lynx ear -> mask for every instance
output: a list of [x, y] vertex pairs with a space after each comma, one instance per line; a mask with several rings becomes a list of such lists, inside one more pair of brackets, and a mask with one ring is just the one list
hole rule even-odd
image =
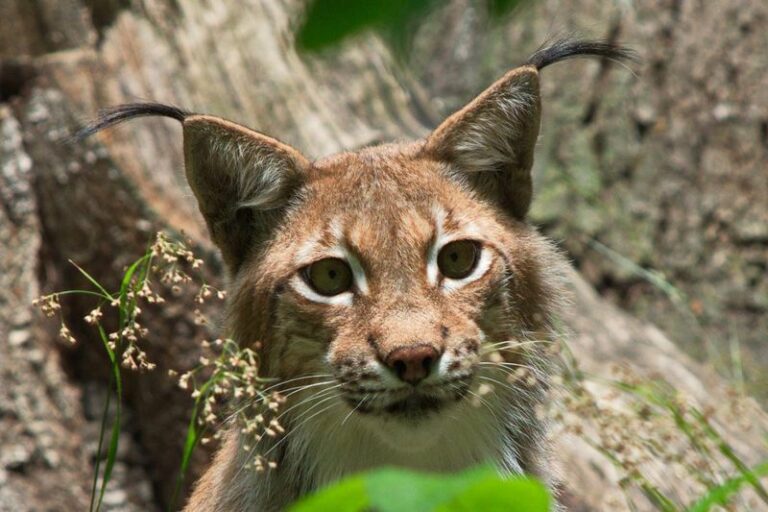
[[309, 163], [297, 150], [265, 135], [217, 117], [201, 115], [190, 115], [183, 120], [185, 164], [187, 179], [195, 195], [214, 242], [218, 245], [229, 268], [234, 272], [259, 240], [264, 238], [268, 229], [300, 186]]
[[636, 54], [630, 49], [609, 41], [566, 39], [553, 41], [537, 50], [524, 65], [509, 72], [464, 108], [447, 119], [428, 137], [425, 147], [428, 156], [447, 162], [453, 174], [468, 182], [480, 195], [493, 201], [518, 219], [524, 218], [530, 205], [532, 193], [531, 170], [534, 146], [539, 132], [540, 110], [539, 71], [550, 64], [577, 57], [592, 57], [619, 62], [637, 60]]
[[235, 273], [254, 246], [265, 237], [303, 181], [309, 162], [296, 150], [276, 140], [244, 127], [217, 117], [191, 114], [176, 107], [155, 103], [136, 103], [122, 105], [103, 111], [98, 119], [80, 129], [76, 135], [76, 139], [83, 139], [101, 130], [138, 117], [157, 116], [173, 118], [183, 124], [186, 175], [207, 224], [213, 240], [219, 247], [230, 272]]
[[540, 104], [538, 72], [536, 67], [528, 65], [510, 71], [461, 110], [446, 119], [427, 139], [425, 148], [428, 153], [448, 164], [453, 175], [466, 182], [482, 196], [496, 203], [516, 218], [524, 219], [530, 205], [532, 193], [531, 169], [535, 143], [539, 132]]

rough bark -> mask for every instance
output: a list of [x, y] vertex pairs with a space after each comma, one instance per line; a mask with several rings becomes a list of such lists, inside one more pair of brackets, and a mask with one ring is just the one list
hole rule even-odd
[[[280, 138], [314, 157], [378, 141], [423, 135], [439, 116], [491, 77], [487, 71], [474, 81], [449, 79], [472, 72], [472, 12], [453, 6], [463, 24], [455, 25], [458, 41], [466, 39], [467, 57], [463, 62], [436, 34], [421, 37], [442, 51], [418, 81], [396, 64], [385, 46], [375, 37], [363, 36], [334, 54], [303, 61], [291, 45], [299, 3], [258, 0], [235, 3], [158, 0], [93, 2], [17, 1], [0, 4], [0, 88], [2, 139], [0, 150], [0, 262], [0, 496], [0, 504], [13, 503], [9, 510], [84, 509], [87, 503], [100, 403], [104, 396], [106, 369], [98, 347], [81, 321], [90, 306], [76, 300], [66, 305], [65, 318], [84, 343], [71, 349], [56, 341], [57, 326], [35, 315], [28, 304], [38, 293], [82, 287], [83, 279], [66, 261], [72, 259], [105, 282], [114, 284], [126, 264], [142, 253], [156, 228], [184, 231], [204, 257], [210, 283], [222, 283], [221, 267], [183, 177], [180, 130], [172, 121], [146, 120], [104, 133], [93, 140], [75, 145], [62, 142], [79, 120], [93, 116], [98, 108], [138, 99], [151, 99], [229, 118]], [[156, 372], [127, 376], [124, 447], [109, 503], [113, 509], [144, 509], [168, 501], [178, 467], [190, 400], [165, 374], [165, 369], [192, 367], [198, 356], [198, 339], [212, 334], [194, 323], [189, 310], [167, 308], [147, 313], [149, 358], [160, 365]], [[572, 345], [584, 367], [601, 374], [613, 363], [627, 361], [664, 377], [703, 403], [728, 400], [724, 382], [683, 354], [653, 325], [634, 319], [597, 296], [589, 284], [573, 273], [575, 301], [567, 319], [575, 335]], [[575, 119], [591, 105], [578, 92], [597, 83], [616, 97], [595, 107], [603, 123], [587, 123], [572, 135], [596, 143], [602, 136], [606, 148], [623, 147], [609, 128], [625, 97], [641, 89], [627, 73], [605, 77], [594, 64], [585, 66], [574, 90], [552, 85], [567, 82], [553, 69], [546, 94], [572, 109], [547, 108], [548, 125], [557, 128], [560, 118]], [[560, 440], [566, 483], [574, 501], [600, 510], [618, 490], [613, 472], [585, 446], [566, 438]], [[546, 198], [556, 173], [547, 162], [585, 170], [594, 164], [605, 172], [617, 172], [611, 159], [582, 161], [554, 143], [557, 130], [545, 129], [537, 173], [544, 176], [539, 199], [551, 207], [563, 199]], [[528, 40], [514, 50], [521, 56], [543, 39], [546, 28], [512, 23], [508, 37]], [[753, 462], [764, 456], [759, 439], [739, 436], [736, 425], [723, 424]], [[493, 57], [495, 75], [521, 59]], [[623, 23], [642, 34], [641, 15], [629, 13]], [[189, 478], [194, 479], [206, 462], [207, 452], [200, 450]], [[747, 416], [756, 426], [768, 426], [764, 413], [754, 408]], [[585, 7], [612, 19], [613, 13], [586, 1]], [[657, 139], [657, 159], [673, 140]], [[544, 1], [538, 8], [546, 14], [561, 4]], [[638, 143], [631, 152], [636, 155], [648, 146]], [[590, 261], [574, 246], [580, 263]], [[560, 217], [539, 212], [541, 220]], [[686, 155], [663, 161], [672, 165]], [[443, 103], [423, 100], [434, 95]]]
[[[534, 172], [537, 195], [531, 218], [565, 246], [581, 273], [607, 297], [635, 314], [662, 327], [687, 352], [715, 364], [722, 373], [738, 377], [739, 363], [732, 360], [733, 348], [740, 345], [751, 391], [765, 398], [767, 353], [764, 348], [768, 331], [768, 164], [768, 89], [768, 67], [761, 56], [768, 52], [768, 3], [761, 1], [700, 2], [669, 0], [653, 0], [628, 4], [619, 2], [552, 0], [531, 2], [488, 36], [482, 11], [467, 9], [474, 2], [463, 0], [443, 9], [441, 21], [425, 27], [413, 69], [440, 100], [443, 114], [457, 107], [497, 76], [499, 63], [518, 64], [547, 37], [574, 32], [623, 41], [636, 49], [642, 61], [628, 69], [606, 63], [573, 62], [548, 69], [543, 73], [544, 116]], [[657, 270], [674, 288], [651, 284], [626, 262], [606, 255], [597, 241], [639, 266]]]

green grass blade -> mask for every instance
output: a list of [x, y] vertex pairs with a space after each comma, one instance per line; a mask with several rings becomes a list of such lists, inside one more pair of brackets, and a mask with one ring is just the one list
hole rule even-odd
[[[98, 497], [95, 508], [93, 508], [93, 495], [91, 502], [91, 511], [99, 512], [106, 488], [110, 480], [116, 458], [119, 439], [121, 416], [122, 386], [120, 367], [115, 353], [109, 348], [106, 334], [103, 328], [99, 324], [98, 329], [102, 341], [110, 359], [112, 372], [109, 389], [114, 385], [116, 398], [116, 413], [111, 434], [109, 447], [107, 453], [107, 460], [105, 465]], [[105, 408], [102, 424], [100, 431], [100, 438], [95, 476], [98, 477], [98, 469], [100, 465], [101, 451], [103, 443], [103, 438], [106, 427], [106, 417], [109, 411]]]
[[[687, 509], [688, 512], [708, 512], [712, 507], [717, 505], [724, 506], [728, 504], [729, 499], [739, 491], [743, 485], [749, 483], [748, 478], [744, 475], [740, 475], [730, 479], [718, 486], [709, 489], [705, 495], [703, 496]], [[751, 470], [750, 473], [756, 477], [763, 477], [768, 475], [768, 461]]]
[[755, 491], [764, 503], [768, 504], [768, 493], [757, 477], [752, 471], [738, 456], [731, 447], [711, 425], [704, 415], [696, 409], [692, 409], [691, 413], [700, 423], [704, 429], [705, 433], [715, 442], [720, 452], [738, 469], [749, 484], [753, 487]]
[[[89, 511], [93, 512], [98, 510], [98, 505], [96, 505], [96, 497], [99, 473], [101, 462], [101, 455], [103, 447], [104, 437], [106, 430], [106, 426], [111, 398], [111, 393], [109, 392], [113, 386], [115, 377], [115, 366], [117, 362], [115, 356], [114, 352], [110, 349], [106, 333], [101, 325], [98, 325], [98, 330], [102, 343], [110, 361], [112, 369], [108, 386], [108, 391], [102, 416], [94, 471], [94, 477], [91, 494]], [[106, 485], [102, 482], [102, 487]]]
[[71, 264], [90, 282], [106, 297], [111, 295], [104, 289], [100, 283], [72, 260], [70, 258], [69, 263]]
[[[102, 413], [101, 424], [99, 432], [99, 437], [94, 472], [91, 494], [90, 501], [89, 511], [93, 512], [98, 509], [94, 509], [97, 490], [101, 458], [101, 453], [103, 448], [104, 436], [106, 429], [106, 425], [108, 416], [109, 406], [111, 399], [111, 393], [108, 392], [105, 401], [104, 407]], [[112, 379], [110, 382], [108, 389], [112, 387]]]
[[111, 296], [89, 290], [71, 289], [73, 290], [68, 290], [55, 293], [59, 296], [72, 295], [85, 295], [97, 297], [107, 301], [110, 301], [114, 298]]
[[200, 438], [200, 431], [197, 426], [197, 417], [199, 409], [199, 396], [195, 403], [188, 426], [179, 472], [171, 499], [168, 508], [169, 512], [175, 510], [176, 504], [184, 482], [192, 454]]
[[686, 300], [685, 294], [666, 279], [660, 272], [653, 270], [649, 270], [637, 264], [630, 259], [611, 248], [594, 239], [589, 239], [588, 243], [591, 247], [621, 267], [629, 271], [642, 278], [652, 285], [666, 294], [676, 305], [685, 304]]
[[135, 304], [135, 300], [128, 302], [128, 292], [133, 276], [139, 267], [148, 260], [149, 256], [150, 255], [146, 254], [134, 262], [126, 271], [121, 282], [119, 295], [120, 299], [120, 303], [119, 314], [120, 314], [119, 323], [121, 331], [125, 327], [125, 323]]
[[119, 441], [121, 414], [121, 408], [120, 403], [118, 400], [116, 409], [116, 413], [113, 425], [107, 457], [98, 500], [96, 507], [96, 512], [100, 510], [106, 488], [111, 478], [112, 471], [116, 460], [117, 452]]
[[[679, 512], [673, 501], [669, 498], [659, 489], [650, 482], [640, 471], [632, 475], [627, 475], [632, 482], [639, 487], [643, 494], [655, 505], [657, 509], [663, 512]], [[599, 444], [590, 439], [583, 439], [594, 449], [599, 452], [619, 471], [623, 471], [624, 467], [620, 460], [610, 451]]]
[[201, 387], [198, 395], [195, 401], [187, 430], [182, 459], [173, 494], [168, 507], [169, 512], [174, 510], [176, 502], [180, 493], [191, 459], [192, 454], [198, 443], [202, 433], [197, 426], [197, 422], [200, 406], [207, 397], [210, 390], [222, 377], [212, 378], [206, 381]]
[[[109, 343], [107, 335], [100, 323], [97, 327], [104, 348], [107, 353], [109, 359], [112, 367], [113, 376], [114, 376], [115, 366], [117, 362], [116, 356], [113, 350], [109, 347]], [[114, 382], [111, 381], [110, 380], [110, 388]], [[118, 371], [119, 373], [119, 366]]]

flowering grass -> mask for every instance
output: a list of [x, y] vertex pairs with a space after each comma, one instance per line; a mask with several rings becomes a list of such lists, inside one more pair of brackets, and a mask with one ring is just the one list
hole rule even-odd
[[[118, 450], [123, 394], [123, 371], [152, 371], [157, 367], [148, 357], [142, 345], [150, 331], [140, 321], [143, 308], [149, 305], [163, 305], [167, 300], [159, 290], [171, 291], [169, 300], [177, 300], [183, 287], [195, 287], [193, 316], [196, 324], [206, 324], [207, 320], [200, 308], [209, 298], [225, 299], [226, 293], [201, 281], [197, 272], [204, 263], [182, 242], [159, 232], [147, 252], [130, 265], [122, 276], [118, 290], [110, 292], [84, 269], [71, 262], [93, 287], [87, 290], [69, 290], [46, 295], [33, 302], [48, 317], [61, 316], [61, 299], [71, 295], [85, 296], [94, 299], [94, 307], [83, 319], [95, 332], [102, 345], [110, 371], [109, 390], [102, 415], [89, 510], [95, 512], [101, 509], [105, 491], [111, 478]], [[277, 436], [285, 431], [273, 415], [285, 399], [276, 391], [269, 393], [264, 391], [269, 381], [258, 377], [258, 356], [251, 348], [239, 348], [232, 340], [218, 339], [212, 342], [202, 341], [202, 347], [206, 355], [200, 358], [198, 367], [180, 375], [174, 371], [169, 372], [183, 389], [189, 390], [195, 402], [190, 416], [179, 475], [170, 508], [174, 508], [194, 449], [199, 442], [206, 443], [219, 437], [223, 431], [220, 427], [229, 420], [238, 421], [243, 433], [252, 436], [256, 441], [265, 435]], [[275, 462], [254, 453], [250, 466], [258, 472], [275, 466]], [[69, 344], [77, 341], [62, 317], [59, 336]], [[115, 319], [117, 328], [109, 333], [105, 327], [105, 314]], [[241, 404], [229, 415], [221, 404]], [[115, 405], [113, 417], [108, 413], [113, 399]]]
[[[549, 356], [563, 360], [552, 386], [552, 397], [546, 410], [538, 411], [553, 421], [552, 437], [571, 436], [580, 439], [614, 468], [623, 502], [611, 504], [612, 509], [704, 512], [717, 507], [727, 510], [756, 510], [768, 506], [768, 493], [761, 481], [768, 473], [768, 462], [751, 467], [721, 433], [722, 417], [737, 423], [749, 405], [742, 395], [734, 393], [718, 408], [697, 404], [660, 378], [639, 375], [629, 366], [616, 366], [610, 376], [597, 376], [583, 370], [565, 342], [527, 341], [528, 345], [549, 343]], [[103, 411], [91, 495], [90, 512], [100, 510], [105, 491], [111, 479], [118, 448], [123, 392], [122, 371], [153, 371], [155, 367], [143, 347], [149, 331], [141, 322], [143, 308], [180, 300], [181, 288], [193, 288], [195, 323], [208, 323], [200, 307], [209, 299], [224, 300], [227, 294], [205, 283], [198, 274], [202, 263], [184, 243], [159, 232], [147, 251], [124, 271], [118, 290], [110, 292], [83, 269], [72, 263], [93, 287], [85, 290], [69, 290], [46, 295], [34, 302], [47, 317], [61, 316], [61, 301], [72, 294], [93, 298], [94, 307], [83, 319], [100, 340], [110, 372], [109, 392]], [[194, 398], [175, 492], [168, 509], [174, 510], [196, 446], [219, 440], [226, 424], [235, 423], [246, 440], [242, 448], [248, 453], [246, 467], [259, 473], [276, 468], [277, 462], [258, 452], [259, 441], [265, 437], [284, 436], [286, 428], [279, 422], [281, 409], [291, 395], [290, 382], [277, 382], [259, 376], [258, 344], [241, 348], [230, 338], [202, 342], [202, 354], [196, 367], [180, 374], [173, 370], [168, 373]], [[507, 382], [480, 383], [473, 395], [478, 402], [498, 385], [532, 386], [539, 377], [532, 367], [509, 369]], [[324, 495], [342, 501], [352, 484], [345, 481]], [[425, 485], [453, 486], [449, 476], [424, 478]], [[63, 319], [58, 334], [68, 343], [77, 342]], [[766, 435], [742, 424], [741, 431], [750, 436]], [[419, 480], [402, 471], [405, 481], [411, 481], [417, 493]], [[117, 328], [109, 332], [104, 326], [108, 317]], [[114, 417], [108, 414], [111, 401], [115, 403]], [[491, 351], [487, 364], [497, 364]], [[489, 348], [496, 351], [506, 346], [502, 343]]]

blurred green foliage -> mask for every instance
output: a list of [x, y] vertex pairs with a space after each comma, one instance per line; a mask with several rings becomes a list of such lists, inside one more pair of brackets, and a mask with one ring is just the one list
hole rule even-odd
[[354, 512], [374, 510], [378, 512], [466, 512], [481, 510], [485, 512], [548, 512], [551, 501], [543, 485], [535, 481], [523, 478], [503, 479], [492, 468], [479, 468], [452, 475], [434, 475], [394, 469], [382, 469], [348, 478], [300, 501], [291, 508], [291, 512]]
[[[420, 21], [433, 9], [442, 4], [434, 0], [310, 0], [306, 10], [303, 22], [296, 34], [296, 44], [302, 51], [312, 52], [322, 50], [338, 43], [347, 37], [368, 29], [378, 30], [392, 46], [398, 55], [405, 55]], [[492, 19], [501, 19], [522, 1], [520, 0], [484, 0]]]

